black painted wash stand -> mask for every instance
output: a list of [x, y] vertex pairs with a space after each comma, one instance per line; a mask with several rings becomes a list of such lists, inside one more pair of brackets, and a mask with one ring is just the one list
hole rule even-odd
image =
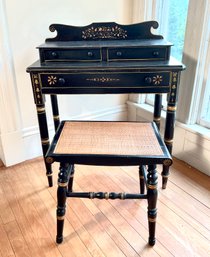
[[[96, 23], [83, 27], [77, 27], [55, 24], [50, 26], [51, 31], [57, 31], [57, 37], [46, 39], [46, 43], [39, 47], [40, 59], [27, 69], [31, 76], [34, 98], [37, 110], [42, 145], [49, 185], [52, 186], [52, 175], [51, 164], [55, 161], [60, 162], [60, 170], [58, 182], [57, 236], [57, 243], [63, 242], [63, 230], [66, 196], [105, 199], [148, 199], [149, 243], [154, 246], [155, 241], [155, 223], [157, 211], [156, 207], [157, 195], [157, 185], [156, 164], [163, 164], [162, 176], [163, 180], [162, 187], [165, 189], [169, 172], [169, 167], [172, 163], [170, 155], [172, 148], [178, 88], [180, 73], [184, 68], [182, 64], [170, 57], [170, 50], [171, 44], [164, 40], [162, 36], [151, 34], [150, 29], [159, 27], [156, 21], [130, 25], [121, 25], [114, 23]], [[125, 93], [155, 93], [154, 118], [154, 124], [148, 126], [149, 136], [156, 141], [148, 146], [142, 145], [142, 149], [155, 146], [163, 152], [158, 154], [154, 152], [133, 152], [125, 154], [123, 148], [118, 153], [104, 151], [99, 153], [91, 148], [92, 154], [84, 153], [78, 151], [78, 144], [72, 145], [70, 141], [66, 149], [70, 149], [63, 151], [61, 146], [58, 152], [57, 144], [69, 141], [63, 138], [66, 132], [72, 133], [72, 128], [79, 127], [81, 131], [86, 125], [91, 131], [95, 130], [102, 137], [100, 133], [101, 128], [97, 130], [98, 124], [94, 122], [86, 123], [78, 123], [67, 121], [60, 124], [57, 94], [121, 94]], [[104, 165], [139, 165], [140, 183], [140, 194], [89, 192], [73, 193], [72, 189], [74, 170], [74, 164], [81, 164]], [[45, 108], [44, 94], [50, 94], [55, 128], [57, 132], [50, 146], [48, 129]], [[168, 101], [164, 140], [164, 144], [156, 128], [160, 126], [162, 92], [168, 94]], [[114, 132], [116, 127], [133, 131], [134, 127], [127, 122], [120, 123], [98, 122]], [[144, 131], [144, 125], [137, 123], [132, 123], [138, 126], [139, 131]], [[142, 140], [134, 139], [141, 148]], [[145, 182], [147, 187], [147, 194], [143, 194]], [[116, 138], [116, 143], [119, 147], [123, 144]], [[121, 140], [126, 141], [127, 136], [125, 132]], [[106, 136], [103, 142], [108, 145]], [[74, 129], [77, 136], [79, 129]], [[149, 167], [146, 175], [146, 165]], [[86, 137], [81, 140], [88, 140]], [[75, 152], [70, 151], [75, 148]]]

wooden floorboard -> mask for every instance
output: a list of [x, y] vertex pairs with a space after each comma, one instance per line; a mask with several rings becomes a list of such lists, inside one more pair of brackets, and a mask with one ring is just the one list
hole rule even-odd
[[[110, 200], [68, 199], [64, 231], [64, 242], [58, 246], [55, 242], [56, 228], [56, 213], [57, 175], [58, 165], [53, 163], [54, 177], [54, 187], [48, 187], [42, 158], [38, 158], [8, 168], [0, 167], [0, 257], [27, 256], [73, 257], [110, 256], [116, 257], [121, 256], [133, 257], [142, 256], [210, 256], [210, 178], [193, 168], [178, 160], [174, 161], [166, 191], [161, 189], [161, 167], [158, 167], [159, 179], [158, 212], [156, 236], [157, 240], [154, 247], [148, 247], [147, 200]], [[139, 188], [138, 167], [98, 167], [77, 165], [75, 174], [74, 191], [138, 192]]]

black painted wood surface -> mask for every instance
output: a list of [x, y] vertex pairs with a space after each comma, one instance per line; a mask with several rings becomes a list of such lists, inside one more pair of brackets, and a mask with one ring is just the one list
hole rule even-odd
[[[58, 179], [58, 187], [57, 196], [58, 200], [57, 213], [57, 243], [61, 243], [63, 239], [63, 233], [66, 199], [68, 197], [77, 197], [107, 199], [147, 199], [148, 205], [149, 245], [154, 245], [157, 210], [157, 179], [156, 164], [163, 164], [162, 179], [162, 187], [166, 188], [169, 171], [173, 141], [175, 118], [180, 74], [185, 66], [170, 56], [171, 43], [166, 41], [163, 36], [153, 34], [150, 30], [158, 27], [156, 20], [137, 24], [123, 25], [112, 22], [108, 23], [93, 23], [87, 26], [78, 27], [60, 24], [50, 24], [50, 32], [56, 32], [55, 37], [46, 39], [44, 44], [38, 47], [40, 59], [26, 69], [31, 78], [34, 100], [36, 105], [42, 146], [49, 186], [52, 186], [52, 173], [51, 164], [55, 161], [60, 162], [60, 169]], [[168, 100], [166, 122], [163, 142], [157, 129], [156, 133], [160, 144], [164, 151], [164, 156], [132, 156], [128, 159], [126, 156], [82, 155], [75, 156], [54, 154], [53, 150], [56, 146], [57, 140], [62, 129], [64, 122], [60, 122], [57, 95], [62, 94], [127, 94], [130, 93], [156, 93], [153, 119], [159, 129], [160, 125], [162, 94], [168, 93]], [[74, 164], [111, 165], [139, 165], [139, 176], [140, 194], [97, 192], [73, 192]], [[55, 129], [57, 132], [51, 144], [50, 143], [45, 107], [45, 94], [50, 94]], [[145, 170], [148, 165], [148, 171]]]

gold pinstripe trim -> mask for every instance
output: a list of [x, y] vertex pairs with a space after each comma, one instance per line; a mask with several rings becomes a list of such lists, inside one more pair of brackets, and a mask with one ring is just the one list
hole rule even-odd
[[125, 195], [127, 195], [123, 192], [124, 193], [121, 193], [120, 199], [123, 200], [125, 199]]
[[59, 120], [59, 115], [56, 115], [54, 116], [53, 117], [54, 120]]
[[57, 216], [57, 220], [64, 220], [65, 219], [65, 215], [63, 216]]
[[176, 106], [168, 106], [167, 109], [169, 111], [176, 111]]
[[164, 139], [164, 142], [170, 144], [174, 143], [173, 142], [173, 139]]
[[90, 192], [90, 199], [91, 199], [95, 198], [92, 196], [94, 196], [94, 192]]
[[153, 190], [156, 189], [157, 189], [157, 185], [148, 185], [148, 188]]
[[40, 115], [40, 113], [45, 113], [45, 107], [37, 107], [37, 111]]
[[68, 183], [69, 182], [58, 182], [58, 186], [61, 187], [67, 187]]
[[109, 198], [109, 193], [107, 191], [105, 194], [105, 199], [108, 200]]
[[156, 121], [156, 122], [161, 120], [162, 119], [158, 117], [154, 117], [153, 120]]
[[49, 139], [41, 139], [41, 143], [44, 145], [50, 144], [49, 143]]
[[162, 175], [163, 178], [168, 178], [170, 176], [168, 175]]
[[156, 218], [148, 218], [148, 221], [151, 222], [156, 222]]

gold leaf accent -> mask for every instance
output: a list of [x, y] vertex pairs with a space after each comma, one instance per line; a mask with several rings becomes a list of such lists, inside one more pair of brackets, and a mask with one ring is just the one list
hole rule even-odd
[[160, 83], [161, 83], [163, 79], [162, 76], [158, 75], [157, 75], [153, 77], [153, 83], [156, 85], [160, 85]]
[[38, 79], [35, 79], [34, 82], [37, 86], [39, 83]]
[[94, 28], [94, 27], [87, 28], [86, 30], [82, 31], [82, 38], [85, 39], [125, 39], [127, 36], [127, 31], [116, 25], [117, 26], [112, 27], [104, 26]]
[[47, 157], [46, 160], [47, 163], [52, 164], [54, 161], [55, 160], [51, 157]]
[[102, 83], [106, 82], [119, 81], [119, 79], [107, 78], [109, 77], [105, 78], [107, 77], [103, 77], [99, 78], [88, 78], [85, 80], [97, 82], [102, 82]]
[[164, 165], [166, 166], [170, 166], [172, 163], [173, 162], [169, 159], [165, 159], [163, 162]]
[[157, 185], [152, 185], [148, 184], [148, 188], [152, 190], [153, 190], [157, 189]]
[[169, 111], [176, 111], [176, 106], [168, 106], [167, 109]]
[[65, 215], [63, 216], [57, 216], [57, 220], [64, 220], [65, 219]]
[[52, 76], [48, 76], [48, 81], [49, 85], [53, 85], [56, 84], [57, 80], [57, 78], [58, 77], [54, 76], [50, 75]]

